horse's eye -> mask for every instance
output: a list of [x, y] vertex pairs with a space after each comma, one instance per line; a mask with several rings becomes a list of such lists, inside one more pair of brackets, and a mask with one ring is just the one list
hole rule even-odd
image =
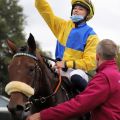
[[28, 67], [28, 72], [30, 73], [34, 72], [35, 68], [35, 66], [32, 66], [32, 65]]
[[34, 71], [34, 67], [30, 67], [32, 68], [29, 68], [29, 72], [33, 72]]
[[34, 69], [35, 71], [34, 67], [30, 67], [28, 70], [28, 73], [26, 73], [30, 76], [32, 76], [34, 73]]

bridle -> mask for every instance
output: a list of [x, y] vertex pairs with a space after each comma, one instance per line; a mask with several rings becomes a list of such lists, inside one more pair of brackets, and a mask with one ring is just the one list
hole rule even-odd
[[[62, 81], [60, 73], [60, 69], [58, 69], [58, 73], [59, 79], [58, 83], [55, 89], [50, 95], [46, 96], [39, 96], [38, 98], [34, 98], [34, 95], [33, 95], [30, 97], [29, 97], [27, 102], [23, 105], [22, 104], [23, 109], [25, 112], [29, 111], [33, 104], [36, 104], [34, 103], [38, 102], [42, 104], [44, 103], [50, 98], [56, 94], [61, 85], [61, 81]], [[31, 58], [35, 60], [35, 64], [34, 67], [35, 71], [36, 71], [40, 72], [38, 73], [42, 75], [42, 70], [39, 64], [40, 63], [40, 59], [37, 57], [28, 53], [24, 53], [20, 52], [21, 53], [16, 53], [13, 57], [13, 59], [18, 56], [26, 56]], [[41, 56], [39, 57], [44, 57], [46, 59], [50, 60], [54, 62], [57, 62], [53, 59], [45, 56]], [[32, 86], [34, 87], [34, 80], [32, 82]], [[34, 88], [32, 88], [34, 89], [36, 88]]]

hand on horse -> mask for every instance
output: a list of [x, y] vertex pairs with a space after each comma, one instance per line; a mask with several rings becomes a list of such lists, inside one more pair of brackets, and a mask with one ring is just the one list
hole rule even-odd
[[41, 120], [40, 115], [40, 113], [36, 113], [32, 115], [30, 115], [29, 118], [28, 116], [26, 120]]
[[55, 66], [58, 70], [60, 68], [64, 68], [65, 66], [64, 61], [57, 61], [55, 65]]

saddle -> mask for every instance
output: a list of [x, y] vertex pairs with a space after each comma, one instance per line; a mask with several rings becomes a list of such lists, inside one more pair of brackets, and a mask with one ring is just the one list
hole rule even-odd
[[69, 96], [69, 98], [73, 98], [75, 96], [80, 93], [80, 91], [74, 87], [72, 83], [67, 77], [63, 76], [62, 77], [62, 84], [63, 86], [66, 90]]

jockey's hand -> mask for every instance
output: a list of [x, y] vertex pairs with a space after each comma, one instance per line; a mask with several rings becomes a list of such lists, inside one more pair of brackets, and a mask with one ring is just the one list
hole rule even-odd
[[27, 118], [26, 120], [41, 120], [40, 115], [40, 113], [36, 113], [28, 117]]
[[55, 66], [57, 69], [62, 68], [66, 67], [65, 66], [64, 61], [57, 61], [55, 64]]

